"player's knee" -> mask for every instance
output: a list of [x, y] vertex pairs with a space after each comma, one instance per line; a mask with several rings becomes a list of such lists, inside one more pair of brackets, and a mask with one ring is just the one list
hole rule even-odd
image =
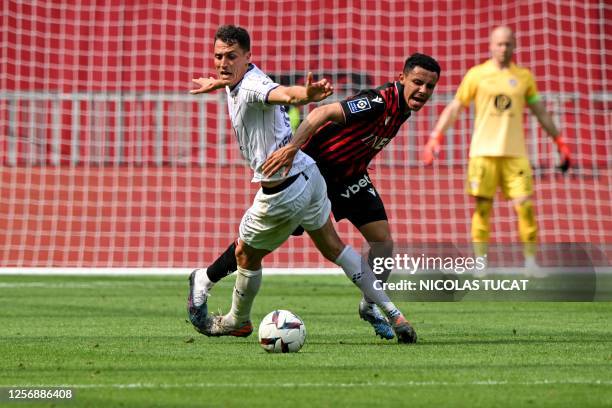
[[484, 220], [488, 220], [490, 216], [493, 204], [493, 200], [487, 199], [477, 199], [476, 201], [475, 214], [476, 216], [480, 217]]
[[519, 220], [528, 223], [535, 223], [535, 217], [533, 203], [528, 196], [526, 199], [522, 199], [514, 202], [514, 207], [517, 214], [519, 218]]
[[249, 247], [243, 241], [239, 241], [237, 245], [236, 244], [235, 254], [237, 265], [241, 268], [249, 270], [256, 270], [261, 269], [261, 257], [257, 255], [255, 250]]
[[521, 197], [515, 198], [512, 200], [515, 207], [520, 206], [527, 206], [532, 205], [531, 196], [525, 196]]
[[241, 268], [247, 267], [245, 266], [249, 264], [249, 259], [247, 254], [242, 250], [241, 250], [240, 246], [237, 246], [235, 253], [236, 263], [237, 263], [237, 267], [243, 267]]
[[369, 242], [377, 242], [384, 243], [392, 241], [392, 237], [388, 227], [386, 229], [384, 226], [378, 225], [378, 226], [371, 228], [366, 232], [361, 228], [362, 234]]
[[[385, 219], [374, 221], [364, 223], [366, 224], [359, 225], [358, 229], [365, 239], [369, 242], [384, 242], [391, 241], [392, 238], [388, 221]], [[360, 220], [356, 218], [354, 218], [350, 221], [354, 224]]]

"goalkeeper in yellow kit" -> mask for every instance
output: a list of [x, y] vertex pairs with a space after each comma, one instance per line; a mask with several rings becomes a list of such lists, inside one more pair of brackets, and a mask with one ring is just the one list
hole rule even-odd
[[539, 98], [534, 79], [530, 71], [513, 63], [512, 58], [516, 43], [514, 33], [510, 28], [502, 26], [494, 29], [490, 37], [491, 59], [470, 69], [464, 77], [453, 101], [445, 107], [424, 149], [422, 159], [425, 164], [430, 164], [440, 151], [444, 132], [453, 124], [461, 110], [474, 100], [475, 106], [475, 123], [470, 148], [466, 189], [468, 194], [475, 197], [475, 210], [473, 215], [471, 233], [477, 256], [486, 255], [490, 229], [489, 220], [494, 197], [499, 185], [506, 198], [511, 199], [517, 214], [520, 239], [525, 245], [524, 250], [526, 266], [535, 265], [535, 245], [537, 238], [537, 226], [531, 197], [533, 192], [531, 167], [527, 157], [523, 127], [523, 108], [528, 106], [547, 134], [554, 139], [562, 159], [561, 170], [566, 171], [570, 165], [570, 151]]

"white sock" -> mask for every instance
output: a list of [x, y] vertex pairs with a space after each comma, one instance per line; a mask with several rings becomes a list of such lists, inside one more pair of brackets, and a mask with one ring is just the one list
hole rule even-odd
[[335, 261], [337, 265], [341, 266], [347, 276], [362, 292], [365, 297], [374, 301], [385, 313], [389, 317], [395, 317], [402, 314], [390, 300], [386, 293], [382, 290], [378, 290], [374, 288], [374, 284], [376, 277], [367, 262], [362, 262], [362, 259], [357, 252], [353, 250], [351, 246], [347, 245]]
[[250, 319], [250, 314], [253, 302], [260, 288], [262, 277], [262, 269], [251, 271], [238, 266], [232, 301], [232, 306], [230, 311], [226, 318], [232, 320], [235, 325], [237, 325]]
[[194, 283], [194, 297], [193, 302], [195, 306], [200, 306], [206, 301], [210, 291], [215, 283], [209, 280], [205, 269], [197, 269], [195, 276]]
[[539, 266], [534, 255], [525, 255], [524, 258], [524, 266], [527, 268], [536, 268]]

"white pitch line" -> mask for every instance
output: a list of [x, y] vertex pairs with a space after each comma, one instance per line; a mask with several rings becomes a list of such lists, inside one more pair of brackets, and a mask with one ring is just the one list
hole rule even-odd
[[83, 389], [101, 389], [105, 388], [122, 389], [156, 389], [193, 388], [211, 388], [215, 387], [232, 388], [272, 388], [347, 388], [370, 387], [398, 387], [413, 386], [417, 387], [440, 386], [528, 386], [551, 385], [585, 385], [612, 386], [612, 380], [550, 380], [522, 381], [488, 380], [465, 382], [431, 381], [380, 382], [348, 383], [254, 383], [250, 384], [228, 383], [196, 383], [174, 384], [135, 383], [121, 384], [60, 384], [44, 385], [38, 384], [22, 385], [0, 385], [0, 388], [29, 388], [33, 389], [52, 388]]
[[[188, 276], [194, 268], [157, 268], [119, 267], [115, 268], [103, 267], [86, 268], [82, 267], [0, 267], [0, 275], [13, 275], [76, 276]], [[263, 268], [264, 275], [344, 275], [341, 268]], [[553, 276], [579, 272], [590, 273], [594, 272], [599, 275], [612, 275], [612, 266], [597, 266], [595, 267], [539, 267], [539, 271], [548, 275]], [[494, 277], [499, 275], [519, 278], [521, 270], [516, 268], [493, 267], [488, 269], [485, 276]], [[399, 277], [404, 276], [400, 271], [393, 275]]]
[[177, 282], [171, 282], [157, 281], [153, 282], [139, 281], [89, 281], [87, 282], [5, 282], [0, 282], [0, 289], [21, 288], [40, 288], [51, 289], [55, 288], [70, 289], [89, 289], [105, 287], [111, 287], [115, 288], [120, 287], [148, 287], [175, 286]]
[[[72, 268], [38, 267], [7, 267], [5, 268], [0, 268], [0, 275], [33, 275], [56, 276], [183, 276], [188, 277], [194, 268], [123, 268], [119, 267], [115, 268], [86, 268], [76, 267]], [[263, 268], [264, 275], [339, 275], [344, 274], [341, 268]]]

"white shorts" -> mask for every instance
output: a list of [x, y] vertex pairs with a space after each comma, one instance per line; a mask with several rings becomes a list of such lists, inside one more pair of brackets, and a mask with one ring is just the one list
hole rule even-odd
[[282, 191], [272, 194], [265, 194], [261, 189], [257, 192], [253, 204], [245, 213], [240, 224], [239, 235], [240, 239], [254, 248], [272, 251], [284, 243], [295, 229], [300, 225], [307, 231], [312, 231], [323, 227], [329, 218], [332, 205], [327, 197], [327, 190], [326, 183], [315, 164], [305, 169], [294, 182]]

